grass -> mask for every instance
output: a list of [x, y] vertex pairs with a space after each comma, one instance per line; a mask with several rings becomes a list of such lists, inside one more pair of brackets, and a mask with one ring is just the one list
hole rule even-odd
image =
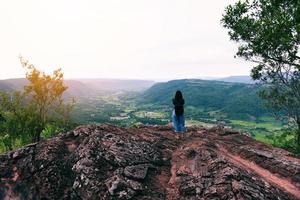
[[230, 120], [230, 125], [234, 126], [232, 127], [244, 128], [249, 130], [258, 129], [264, 129], [268, 131], [269, 132], [274, 132], [280, 130], [283, 126], [283, 125], [277, 122], [273, 119], [273, 121], [265, 121], [260, 119], [260, 121], [258, 122], [252, 121], [234, 120]]
[[186, 126], [195, 126], [193, 125], [198, 126], [203, 126], [207, 128], [211, 128], [211, 127], [215, 126], [215, 124], [202, 122], [201, 121], [193, 120], [186, 120]]
[[[12, 146], [13, 150], [14, 149], [20, 148], [25, 145], [19, 137], [18, 140], [17, 138]], [[7, 151], [3, 142], [3, 141], [0, 140], [0, 154], [7, 152]]]
[[139, 112], [135, 112], [134, 115], [140, 118], [146, 118], [144, 117], [152, 118], [161, 119], [166, 118], [166, 114], [161, 112], [147, 111], [137, 111]]
[[254, 137], [255, 139], [264, 143], [270, 144], [273, 145], [273, 140], [269, 138], [268, 138], [266, 134], [265, 134], [258, 133], [254, 135]]

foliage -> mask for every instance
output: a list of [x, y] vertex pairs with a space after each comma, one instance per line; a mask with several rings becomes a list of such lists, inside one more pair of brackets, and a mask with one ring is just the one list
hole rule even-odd
[[29, 81], [29, 84], [25, 86], [24, 91], [4, 92], [0, 92], [0, 151], [7, 151], [26, 144], [39, 141], [41, 137], [46, 138], [50, 137], [60, 132], [73, 128], [73, 123], [70, 119], [70, 115], [75, 103], [74, 98], [69, 102], [64, 101], [62, 94], [68, 89], [64, 86], [63, 77], [63, 73], [59, 70], [54, 71], [53, 75], [48, 75], [41, 72], [22, 58], [21, 59], [22, 66], [28, 70], [26, 76]]
[[35, 113], [38, 117], [38, 123], [37, 129], [34, 134], [33, 141], [36, 142], [40, 140], [41, 133], [45, 128], [48, 121], [53, 121], [56, 117], [64, 121], [64, 126], [67, 122], [68, 112], [69, 114], [73, 106], [68, 106], [64, 105], [64, 101], [62, 95], [67, 89], [64, 83], [63, 78], [63, 74], [61, 69], [55, 70], [52, 75], [48, 75], [42, 72], [35, 68], [35, 66], [31, 64], [26, 60], [20, 57], [21, 65], [27, 70], [26, 77], [29, 81], [29, 84], [25, 86], [25, 94], [30, 96], [30, 103], [35, 109]]
[[297, 144], [296, 137], [297, 139], [297, 130], [293, 129], [294, 128], [290, 128], [288, 129], [284, 129], [279, 133], [274, 134], [270, 135], [267, 136], [268, 139], [271, 140], [271, 144], [276, 147], [282, 148], [292, 152], [300, 155], [300, 148]]
[[0, 98], [0, 110], [2, 118], [0, 125], [0, 138], [6, 150], [11, 150], [13, 149], [17, 139], [20, 139], [21, 144], [25, 144], [29, 142], [31, 137], [33, 137], [33, 133], [38, 129], [40, 129], [38, 122], [38, 116], [33, 111], [33, 107], [27, 104], [28, 100], [24, 94], [20, 92], [14, 92], [10, 93], [1, 93]]
[[63, 131], [63, 129], [58, 127], [58, 126], [51, 124], [46, 124], [46, 125], [42, 132], [41, 133], [41, 137], [46, 138], [50, 138]]
[[[173, 90], [177, 87], [184, 85], [185, 79], [172, 82], [158, 84], [144, 93], [133, 93], [107, 92], [99, 93], [92, 95], [78, 98], [72, 114], [73, 120], [80, 124], [101, 123], [112, 123], [120, 126], [133, 127], [137, 127], [142, 124], [166, 124], [170, 123], [170, 119], [172, 108], [168, 101], [172, 98]], [[227, 100], [223, 104], [227, 109], [218, 109], [208, 108], [206, 104], [202, 104], [200, 97], [201, 90], [196, 90], [193, 85], [186, 86], [183, 92], [193, 90], [184, 98], [189, 98], [185, 107], [186, 125], [201, 125], [206, 127], [210, 127], [222, 122], [227, 126], [249, 133], [258, 140], [271, 144], [273, 140], [267, 137], [275, 133], [279, 134], [282, 127], [284, 127], [285, 123], [278, 121], [272, 116], [267, 115], [266, 110], [260, 111], [261, 106], [256, 106], [260, 100], [257, 96], [246, 98], [252, 90], [244, 88], [258, 88], [254, 85], [230, 83], [229, 85], [234, 89], [225, 90], [226, 94], [221, 93], [223, 100]], [[223, 91], [224, 89], [223, 85], [228, 83], [212, 81], [205, 81], [197, 80], [198, 84], [207, 84], [215, 92], [210, 91], [207, 95], [207, 99], [217, 98], [219, 102], [223, 101], [218, 97], [218, 92]], [[241, 98], [241, 104], [243, 104], [245, 113], [232, 117], [236, 109], [234, 109], [234, 103], [227, 105], [227, 102], [236, 102]], [[250, 113], [262, 113], [262, 116], [251, 117], [249, 118], [243, 117], [250, 115], [247, 111], [253, 109]], [[194, 99], [193, 103], [200, 106], [192, 106], [189, 99]], [[111, 120], [112, 116], [116, 120]], [[170, 94], [165, 96], [165, 93]], [[196, 104], [198, 100], [199, 104]], [[245, 96], [245, 98], [240, 97]]]
[[222, 21], [225, 28], [229, 29], [230, 39], [239, 43], [240, 45], [236, 55], [257, 64], [252, 70], [251, 75], [254, 80], [260, 80], [261, 83], [266, 85], [260, 93], [260, 96], [265, 99], [268, 106], [281, 115], [293, 120], [298, 126], [298, 143], [300, 146], [300, 58], [299, 54], [300, 34], [300, 0], [243, 0], [227, 7], [223, 16]]
[[205, 108], [202, 112], [204, 115], [212, 111], [218, 110], [226, 114], [230, 117], [241, 119], [239, 118], [247, 119], [250, 115], [258, 117], [269, 113], [262, 105], [262, 102], [256, 94], [259, 88], [258, 86], [249, 84], [223, 82], [217, 81], [208, 81], [196, 79], [194, 80], [188, 79], [186, 80], [176, 80], [163, 83], [158, 83], [145, 92], [140, 99], [140, 103], [159, 104], [166, 105], [172, 108], [172, 99], [176, 90], [181, 90], [188, 105], [198, 109], [199, 108]]

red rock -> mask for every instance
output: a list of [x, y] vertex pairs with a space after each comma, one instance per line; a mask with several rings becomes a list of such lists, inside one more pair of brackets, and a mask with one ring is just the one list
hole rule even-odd
[[270, 147], [236, 131], [217, 127], [207, 130], [202, 127], [190, 127], [184, 138], [177, 140], [170, 126], [141, 126], [137, 128], [122, 128], [106, 124], [101, 126], [91, 125], [81, 126], [76, 129], [47, 140], [21, 148], [12, 152], [0, 155], [0, 199], [10, 198], [21, 199], [190, 199], [284, 199], [300, 199], [300, 159], [285, 150]]

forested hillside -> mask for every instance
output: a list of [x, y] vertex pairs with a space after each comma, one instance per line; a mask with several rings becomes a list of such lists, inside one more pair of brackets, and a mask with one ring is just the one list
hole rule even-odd
[[176, 90], [180, 90], [183, 92], [187, 105], [204, 108], [208, 111], [221, 111], [225, 113], [230, 117], [237, 118], [246, 118], [251, 116], [256, 117], [262, 116], [270, 112], [264, 108], [262, 100], [257, 95], [257, 91], [259, 90], [259, 86], [253, 84], [233, 83], [218, 81], [211, 81], [195, 79], [185, 79], [183, 80], [175, 80], [164, 83], [158, 83], [149, 89], [142, 95], [141, 102], [150, 103], [157, 105], [161, 104], [166, 105], [171, 105], [171, 101]]

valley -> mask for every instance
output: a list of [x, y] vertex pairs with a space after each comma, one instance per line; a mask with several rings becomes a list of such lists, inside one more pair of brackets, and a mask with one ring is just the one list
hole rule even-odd
[[[165, 125], [171, 123], [171, 115], [173, 107], [170, 102], [161, 104], [157, 103], [145, 103], [141, 98], [146, 94], [143, 92], [129, 92], [121, 91], [113, 92], [106, 91], [93, 96], [83, 97], [77, 97], [76, 105], [72, 114], [73, 121], [79, 124], [96, 124], [109, 123], [127, 127], [137, 126], [142, 124], [151, 125]], [[253, 137], [263, 142], [272, 143], [270, 136], [276, 133], [280, 133], [285, 124], [283, 122], [276, 120], [269, 112], [261, 116], [253, 116], [246, 114], [239, 116], [234, 113], [227, 112], [220, 109], [216, 109], [203, 106], [191, 106], [188, 101], [185, 110], [186, 126], [200, 125], [209, 128], [216, 125], [221, 125], [243, 131], [249, 134]]]
[[[185, 114], [186, 126], [190, 127], [195, 125], [209, 128], [218, 125], [229, 127], [247, 133], [257, 140], [274, 145], [275, 137], [282, 135], [287, 127], [287, 123], [275, 119], [271, 112], [265, 108], [262, 101], [257, 95], [260, 86], [253, 84], [231, 82], [229, 77], [228, 82], [212, 80], [190, 79], [174, 80], [166, 82], [155, 83], [150, 81], [132, 80], [87, 79], [66, 80], [66, 84], [68, 88], [64, 99], [74, 98], [75, 102], [74, 107], [70, 115], [74, 126], [85, 124], [99, 124], [108, 123], [124, 127], [137, 127], [142, 124], [147, 125], [166, 125], [171, 123], [171, 114], [173, 109], [172, 100], [175, 90], [181, 90], [186, 101], [185, 110]], [[8, 84], [10, 87], [6, 91], [15, 90], [19, 90], [27, 81], [20, 79], [0, 81], [0, 88], [5, 88]], [[286, 138], [279, 139], [279, 148], [282, 143]], [[290, 141], [286, 141], [285, 144], [290, 144]], [[51, 136], [54, 133], [47, 133]], [[289, 136], [289, 140], [294, 139]], [[4, 148], [0, 144], [0, 149]], [[236, 80], [235, 76], [232, 80]]]

